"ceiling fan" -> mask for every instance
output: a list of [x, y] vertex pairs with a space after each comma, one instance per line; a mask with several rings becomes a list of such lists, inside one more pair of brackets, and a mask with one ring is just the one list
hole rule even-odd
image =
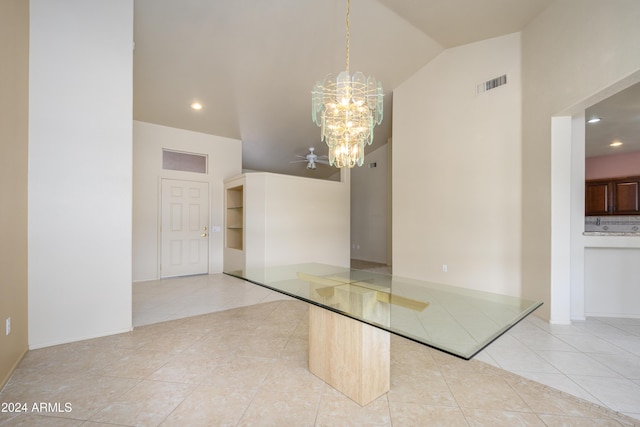
[[309, 147], [309, 153], [305, 156], [301, 156], [299, 155], [295, 156], [302, 160], [294, 160], [289, 163], [302, 162], [307, 162], [307, 169], [314, 170], [316, 169], [316, 165], [317, 163], [329, 165], [328, 156], [324, 155], [319, 156], [314, 153], [314, 147]]

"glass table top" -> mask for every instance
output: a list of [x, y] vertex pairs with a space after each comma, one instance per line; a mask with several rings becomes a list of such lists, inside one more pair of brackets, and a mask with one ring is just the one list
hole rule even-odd
[[225, 273], [341, 314], [467, 360], [471, 358], [514, 325], [538, 308], [542, 303], [519, 298], [371, 272], [322, 264], [311, 263], [268, 268], [230, 271]]

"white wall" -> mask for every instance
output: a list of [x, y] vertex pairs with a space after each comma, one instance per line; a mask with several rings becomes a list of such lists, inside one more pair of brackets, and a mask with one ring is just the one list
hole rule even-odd
[[[159, 226], [160, 182], [162, 178], [208, 182], [210, 191], [210, 231], [215, 225], [222, 228], [224, 203], [223, 180], [241, 172], [241, 142], [238, 140], [178, 129], [144, 122], [134, 121], [133, 131], [133, 197], [133, 281], [153, 280], [160, 277], [159, 264]], [[162, 169], [162, 148], [208, 155], [208, 174], [166, 170]], [[223, 233], [211, 231], [209, 235], [209, 273], [218, 273], [223, 271]]]
[[585, 281], [584, 285], [585, 301], [584, 312], [586, 316], [625, 317], [640, 318], [640, 272], [640, 244], [635, 244], [635, 248], [629, 247], [618, 248], [608, 247], [593, 247], [585, 248]]
[[132, 326], [131, 292], [132, 80], [133, 0], [30, 0], [29, 146], [28, 251], [29, 347], [34, 348], [126, 331]]
[[[552, 117], [557, 116], [578, 117], [581, 113], [575, 107], [582, 104], [581, 110], [613, 93], [611, 85], [621, 89], [634, 83], [640, 67], [640, 58], [637, 54], [640, 37], [640, 3], [621, 0], [602, 2], [595, 0], [564, 0], [554, 3], [524, 29], [522, 36], [522, 138], [519, 144], [523, 155], [510, 157], [510, 161], [520, 165], [522, 187], [513, 193], [522, 200], [520, 225], [514, 234], [521, 234], [521, 244], [517, 245], [497, 234], [495, 240], [488, 235], [481, 237], [466, 224], [460, 213], [470, 208], [440, 202], [451, 198], [446, 192], [460, 187], [454, 171], [462, 170], [448, 153], [458, 147], [472, 158], [475, 147], [457, 136], [466, 132], [457, 128], [479, 129], [469, 113], [477, 106], [471, 99], [453, 98], [459, 101], [457, 109], [450, 107], [452, 96], [445, 91], [464, 74], [483, 70], [496, 60], [493, 56], [469, 54], [469, 61], [448, 69], [450, 76], [438, 68], [444, 57], [473, 45], [447, 50], [394, 93], [394, 147], [393, 152], [394, 194], [394, 264], [407, 260], [412, 269], [399, 270], [400, 265], [394, 265], [394, 272], [456, 284], [462, 282], [453, 279], [450, 261], [447, 275], [436, 272], [446, 260], [419, 250], [419, 241], [434, 247], [442, 246], [441, 253], [447, 255], [459, 250], [460, 256], [478, 249], [483, 242], [496, 243], [521, 252], [520, 261], [509, 262], [500, 256], [494, 257], [496, 270], [483, 272], [493, 281], [502, 271], [506, 278], [514, 270], [521, 276], [515, 278], [522, 296], [546, 302], [535, 314], [557, 323], [567, 323], [570, 311], [581, 317], [575, 298], [584, 299], [584, 283], [575, 283], [585, 276], [584, 249], [595, 245], [617, 246], [618, 242], [594, 243], [592, 237], [581, 235], [584, 219], [577, 209], [583, 189], [584, 169], [583, 148], [572, 147], [569, 154], [565, 145], [576, 139], [574, 134], [558, 137], [559, 129], [552, 132]], [[425, 203], [412, 205], [407, 194], [398, 194], [412, 181], [416, 187], [434, 199], [428, 212]], [[402, 168], [418, 168], [418, 163], [435, 173], [414, 180]], [[416, 115], [403, 105], [405, 93], [417, 105], [424, 98], [429, 108], [419, 109]], [[489, 174], [501, 173], [507, 177], [512, 166], [498, 162]], [[419, 230], [413, 244], [401, 246], [413, 228]], [[439, 217], [451, 216], [451, 220], [438, 223], [429, 220], [437, 217], [437, 209], [443, 210]], [[426, 75], [423, 87], [414, 82], [422, 72]], [[443, 160], [453, 171], [432, 162], [432, 158]], [[412, 150], [420, 154], [412, 164], [407, 162]], [[442, 137], [443, 154], [439, 153], [435, 137]], [[420, 225], [399, 231], [395, 228], [408, 223]], [[508, 55], [508, 48], [494, 51], [495, 56]], [[482, 223], [483, 217], [466, 216], [467, 220]], [[485, 171], [476, 170], [476, 176], [484, 182]], [[419, 231], [428, 227], [441, 227], [433, 232]], [[435, 180], [443, 187], [439, 194], [435, 189]], [[566, 129], [567, 120], [555, 120]], [[478, 259], [490, 268], [487, 257]], [[419, 126], [437, 129], [420, 131]], [[553, 304], [565, 305], [552, 311]], [[398, 174], [407, 176], [401, 183]], [[421, 124], [412, 127], [410, 121]], [[557, 136], [552, 145], [552, 134]], [[492, 40], [476, 44], [481, 46]]]
[[[351, 258], [387, 264], [391, 263], [390, 251], [391, 205], [391, 169], [389, 152], [390, 144], [385, 144], [373, 151], [366, 151], [364, 166], [351, 169]], [[377, 163], [375, 168], [368, 167], [372, 163]]]
[[[393, 155], [393, 274], [516, 296], [520, 295], [521, 129], [520, 34], [505, 36], [446, 50], [394, 91]], [[504, 74], [508, 74], [508, 84], [478, 95], [475, 85]], [[443, 263], [447, 265], [448, 272], [442, 272]]]
[[[522, 276], [523, 294], [533, 299], [543, 300], [545, 304], [537, 313], [557, 323], [566, 323], [569, 318], [569, 307], [551, 309], [554, 302], [551, 292], [558, 293], [562, 304], [566, 304], [567, 287], [577, 288], [574, 278], [583, 275], [584, 263], [581, 254], [569, 256], [566, 251], [583, 251], [587, 240], [575, 235], [576, 230], [583, 229], [584, 215], [574, 209], [569, 214], [567, 205], [561, 200], [579, 200], [572, 193], [583, 191], [584, 167], [578, 171], [583, 177], [576, 177], [571, 163], [584, 162], [584, 147], [579, 150], [571, 149], [571, 155], [567, 156], [567, 146], [573, 138], [566, 138], [564, 143], [551, 142], [553, 116], [580, 114], [575, 106], [581, 104], [582, 115], [588, 105], [583, 102], [591, 97], [593, 102], [603, 99], [599, 94], [606, 92], [609, 87], [626, 78], [640, 69], [640, 57], [637, 53], [640, 36], [640, 2], [621, 0], [562, 0], [554, 3], [525, 28], [522, 35], [523, 69], [523, 135]], [[567, 185], [567, 175], [560, 175], [557, 182], [552, 181], [552, 171], [572, 171], [571, 186]], [[567, 260], [571, 260], [570, 277], [562, 273]], [[571, 245], [566, 244], [567, 239], [571, 239]], [[572, 230], [570, 237], [566, 231]]]
[[272, 266], [311, 262], [316, 262], [345, 267], [349, 267], [350, 217], [349, 195], [350, 191], [349, 180], [338, 182], [275, 174], [264, 174], [266, 179], [265, 192], [265, 266]]

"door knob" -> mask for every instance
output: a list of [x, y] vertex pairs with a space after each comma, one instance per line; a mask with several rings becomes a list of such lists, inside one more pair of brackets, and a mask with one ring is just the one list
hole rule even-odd
[[207, 233], [203, 233], [202, 235], [201, 233], [201, 237], [206, 237], [207, 235]]
[[203, 231], [207, 231], [207, 226], [204, 226], [203, 229]]

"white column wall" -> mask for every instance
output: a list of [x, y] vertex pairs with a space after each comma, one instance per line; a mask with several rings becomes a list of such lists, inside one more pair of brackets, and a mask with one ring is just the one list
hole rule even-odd
[[[349, 251], [350, 233], [350, 187], [348, 179], [338, 182], [276, 174], [263, 174], [266, 180], [265, 191], [265, 233], [264, 242], [265, 266], [272, 266], [311, 262], [316, 262], [346, 267], [350, 265]], [[247, 240], [247, 247], [252, 243]]]
[[[570, 139], [564, 143], [571, 145], [570, 168], [571, 172], [570, 195], [571, 206], [570, 223], [570, 297], [569, 304], [555, 309], [564, 310], [563, 317], [569, 312], [569, 320], [585, 320], [584, 305], [584, 279], [585, 275], [584, 266], [584, 253], [583, 240], [585, 209], [585, 117], [583, 113], [572, 117], [572, 125]], [[566, 197], [566, 191], [560, 192], [559, 196]], [[560, 289], [564, 288], [562, 281], [558, 283]]]
[[571, 227], [566, 226], [571, 222], [571, 198], [567, 196], [567, 191], [571, 188], [572, 168], [566, 166], [571, 164], [571, 145], [565, 142], [571, 140], [572, 126], [572, 118], [565, 116], [552, 118], [551, 141], [552, 148], [551, 171], [551, 179], [553, 184], [551, 188], [551, 204], [553, 213], [551, 224], [551, 231], [554, 237], [551, 243], [551, 262], [550, 299], [555, 303], [550, 306], [551, 318], [556, 324], [570, 324], [570, 313], [571, 289], [568, 285], [571, 281]]
[[132, 110], [133, 0], [30, 0], [29, 148], [28, 243], [29, 348], [35, 348], [127, 331], [132, 325], [131, 290]]

